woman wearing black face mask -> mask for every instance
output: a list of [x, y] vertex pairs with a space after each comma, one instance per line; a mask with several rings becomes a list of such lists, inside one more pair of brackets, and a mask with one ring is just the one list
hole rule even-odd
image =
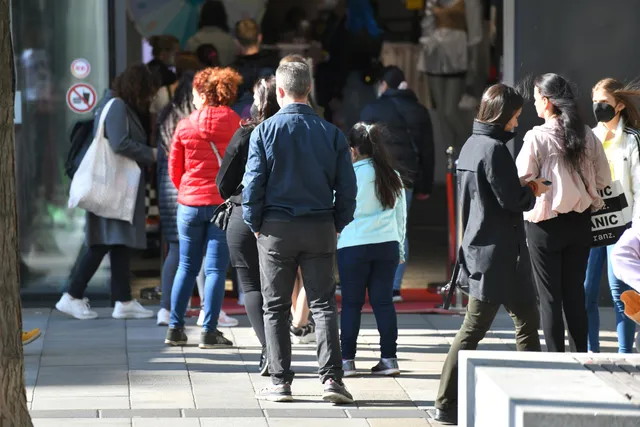
[[[592, 90], [593, 109], [598, 125], [594, 128], [594, 132], [602, 142], [610, 166], [612, 179], [620, 181], [628, 203], [626, 217], [635, 220], [640, 216], [640, 111], [637, 106], [640, 99], [640, 92], [636, 87], [626, 86], [613, 78], [606, 78], [597, 83]], [[590, 351], [599, 352], [599, 320], [598, 303], [603, 263], [614, 246], [604, 247], [605, 246], [591, 249], [584, 286], [589, 324], [588, 346]], [[634, 344], [635, 322], [624, 315], [624, 305], [620, 299], [620, 295], [631, 288], [615, 276], [610, 262], [607, 262], [609, 283], [615, 310], [620, 353], [632, 353]]]
[[245, 169], [251, 132], [258, 125], [279, 111], [279, 106], [277, 102], [275, 77], [259, 78], [254, 87], [254, 102], [251, 108], [251, 119], [244, 121], [232, 138], [226, 150], [216, 181], [220, 194], [225, 200], [229, 199], [234, 205], [226, 233], [230, 254], [231, 264], [236, 270], [239, 284], [244, 293], [245, 308], [251, 324], [262, 346], [262, 351], [259, 368], [261, 375], [268, 375], [268, 368], [266, 358], [266, 343], [263, 316], [263, 303], [260, 284], [260, 273], [256, 238], [242, 219], [242, 188], [241, 184]]

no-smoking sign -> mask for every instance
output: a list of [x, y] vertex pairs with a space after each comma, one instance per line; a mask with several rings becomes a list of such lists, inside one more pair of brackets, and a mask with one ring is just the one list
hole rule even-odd
[[79, 114], [88, 113], [95, 107], [97, 98], [95, 89], [91, 85], [83, 83], [78, 83], [71, 86], [67, 92], [66, 99], [68, 107], [74, 112]]
[[70, 69], [72, 74], [75, 78], [82, 79], [86, 78], [90, 74], [91, 68], [90, 64], [88, 60], [81, 58], [79, 58], [74, 60], [71, 64]]

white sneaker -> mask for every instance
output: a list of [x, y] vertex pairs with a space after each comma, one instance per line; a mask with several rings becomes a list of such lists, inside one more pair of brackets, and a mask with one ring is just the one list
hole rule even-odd
[[[225, 312], [221, 310], [219, 315], [218, 322], [218, 326], [223, 327], [236, 327], [240, 322], [236, 319], [228, 316]], [[204, 309], [201, 309], [198, 317], [197, 324], [199, 326], [203, 326], [205, 314]]]
[[112, 317], [118, 319], [144, 319], [153, 317], [154, 314], [152, 310], [148, 310], [143, 307], [136, 299], [126, 302], [121, 302], [119, 301], [115, 303], [115, 307], [112, 314]]
[[160, 326], [168, 326], [170, 322], [170, 311], [164, 308], [162, 308], [158, 311], [157, 316], [157, 325]]
[[90, 309], [89, 301], [87, 298], [79, 299], [71, 297], [68, 293], [65, 292], [55, 306], [57, 310], [80, 320], [94, 319], [98, 317], [98, 313]]
[[221, 310], [219, 315], [218, 322], [218, 326], [225, 327], [234, 327], [238, 325], [239, 321], [235, 318], [229, 317], [225, 312]]
[[244, 298], [244, 292], [242, 293], [240, 293], [238, 297], [237, 303], [239, 306], [243, 306], [245, 305]]

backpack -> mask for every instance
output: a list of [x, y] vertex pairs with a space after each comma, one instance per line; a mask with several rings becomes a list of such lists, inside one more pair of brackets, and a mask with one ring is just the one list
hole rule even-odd
[[65, 174], [72, 180], [90, 145], [91, 145], [93, 138], [94, 119], [88, 119], [86, 120], [80, 120], [75, 123], [71, 129], [69, 136], [70, 146], [65, 163]]

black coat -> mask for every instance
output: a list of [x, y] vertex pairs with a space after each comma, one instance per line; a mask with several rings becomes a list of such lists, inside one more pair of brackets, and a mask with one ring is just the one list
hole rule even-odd
[[379, 98], [365, 107], [360, 114], [360, 120], [373, 123], [383, 123], [388, 129], [392, 137], [387, 141], [387, 145], [396, 163], [403, 175], [405, 186], [414, 189], [417, 193], [430, 194], [433, 186], [435, 160], [433, 130], [429, 112], [418, 100], [415, 94], [410, 90], [388, 89]]
[[521, 185], [513, 158], [505, 144], [514, 137], [513, 133], [504, 131], [502, 127], [475, 121], [472, 135], [462, 148], [457, 165], [458, 191], [463, 227], [463, 238], [459, 254], [461, 269], [459, 282], [469, 285], [471, 296], [484, 302], [496, 304], [508, 304], [523, 301], [535, 301], [535, 292], [532, 281], [530, 261], [525, 238], [523, 213], [533, 208], [536, 199], [531, 189]]
[[241, 126], [234, 134], [225, 152], [221, 166], [216, 179], [216, 184], [223, 199], [229, 199], [237, 206], [233, 208], [241, 210], [242, 198], [242, 188], [239, 188], [243, 178], [248, 155], [249, 144], [251, 132], [255, 128], [252, 126]]

